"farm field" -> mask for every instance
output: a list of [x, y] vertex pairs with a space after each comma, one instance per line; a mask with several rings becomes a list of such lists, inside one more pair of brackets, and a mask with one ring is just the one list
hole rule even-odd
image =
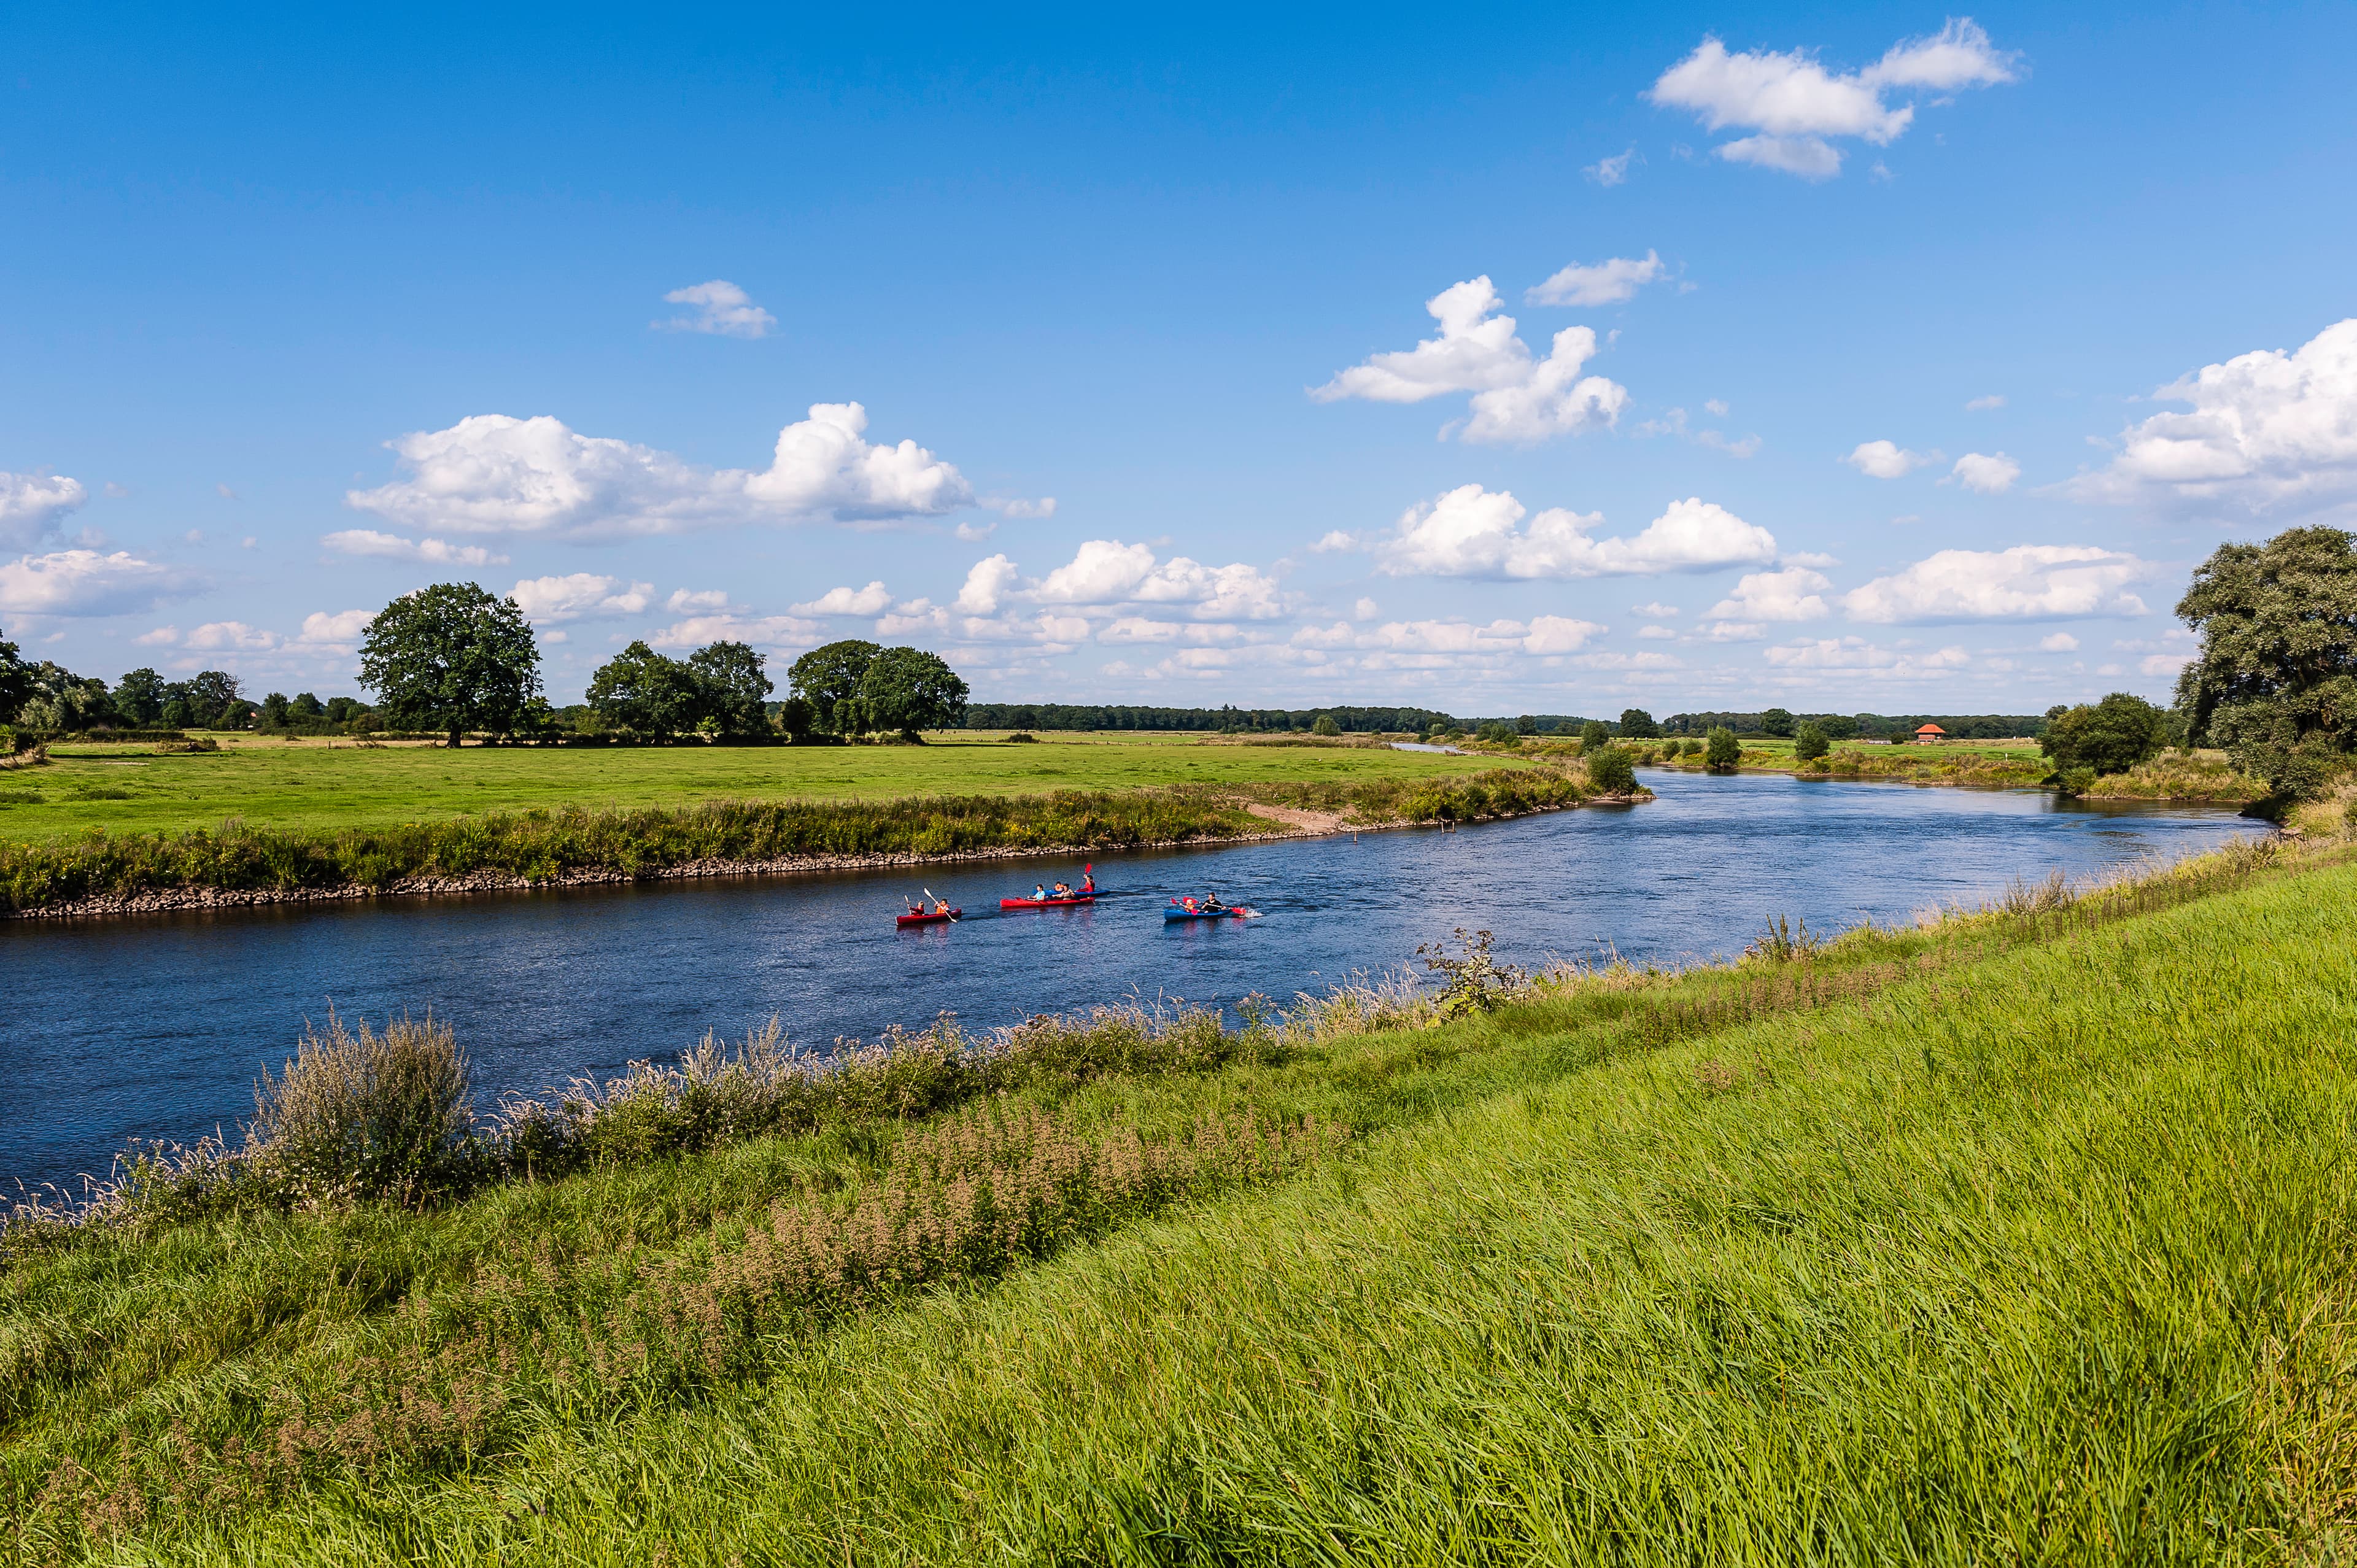
[[0, 773], [0, 840], [41, 843], [101, 828], [113, 833], [212, 829], [233, 818], [252, 826], [323, 830], [427, 821], [537, 807], [576, 806], [597, 810], [691, 805], [712, 800], [879, 800], [942, 795], [1020, 795], [1187, 784], [1347, 783], [1453, 778], [1497, 768], [1498, 759], [1357, 747], [1234, 746], [1191, 736], [1062, 736], [1022, 745], [959, 732], [921, 746], [590, 748], [466, 747], [455, 752], [417, 742], [363, 746], [349, 741], [223, 736], [220, 753], [160, 753], [144, 745], [53, 747], [49, 765]]

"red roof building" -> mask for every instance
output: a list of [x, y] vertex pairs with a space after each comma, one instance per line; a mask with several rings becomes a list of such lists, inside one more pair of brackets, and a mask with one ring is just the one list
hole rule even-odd
[[1947, 732], [1936, 725], [1928, 723], [1920, 727], [1915, 734], [1915, 744], [1935, 744], [1946, 737]]

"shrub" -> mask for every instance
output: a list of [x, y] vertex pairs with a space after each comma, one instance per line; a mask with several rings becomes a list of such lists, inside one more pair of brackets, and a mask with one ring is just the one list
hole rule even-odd
[[1038, 744], [1038, 737], [1029, 732], [1018, 731], [1006, 736], [1006, 742], [1012, 744]]
[[1340, 727], [1330, 714], [1320, 714], [1312, 727], [1312, 734], [1322, 736], [1339, 736], [1340, 732]]
[[1794, 736], [1794, 749], [1796, 759], [1804, 763], [1824, 757], [1830, 749], [1830, 743], [1824, 730], [1813, 721], [1800, 724]]
[[1733, 731], [1724, 725], [1712, 727], [1708, 733], [1705, 753], [1706, 765], [1712, 770], [1733, 770], [1740, 759], [1740, 745]]
[[1517, 967], [1497, 964], [1491, 954], [1493, 933], [1484, 929], [1469, 936], [1461, 926], [1453, 930], [1462, 956], [1451, 956], [1443, 942], [1420, 944], [1416, 950], [1427, 972], [1446, 976], [1445, 988], [1439, 1004], [1439, 1016], [1444, 1019], [1492, 1011], [1504, 1000], [1531, 984], [1526, 974]]
[[2059, 783], [2063, 793], [2075, 796], [2085, 793], [2093, 787], [2097, 775], [2093, 768], [2083, 766], [2068, 769], [2061, 774]]
[[1616, 746], [1608, 746], [1586, 758], [1586, 769], [1590, 785], [1602, 793], [1618, 795], [1632, 792], [1636, 785], [1633, 765], [1628, 750]]
[[414, 1207], [461, 1184], [475, 1144], [468, 1063], [448, 1026], [403, 1018], [378, 1035], [363, 1021], [355, 1036], [331, 1013], [328, 1034], [309, 1030], [278, 1078], [265, 1071], [256, 1091], [257, 1117], [251, 1134], [258, 1157], [273, 1168], [295, 1199], [309, 1203], [389, 1197]]
[[2050, 721], [2040, 740], [2040, 748], [2062, 775], [2084, 768], [2100, 775], [2124, 773], [2158, 754], [2168, 734], [2165, 712], [2147, 702], [2126, 693], [2113, 693], [2097, 703], [2072, 708]]
[[1580, 734], [1581, 755], [1585, 757], [1611, 744], [1609, 728], [1601, 721], [1590, 720], [1583, 725]]

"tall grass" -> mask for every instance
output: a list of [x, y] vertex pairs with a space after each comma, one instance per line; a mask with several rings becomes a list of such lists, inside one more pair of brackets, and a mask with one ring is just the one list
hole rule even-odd
[[2345, 1142], [2357, 873], [2246, 848], [2126, 884], [2070, 889], [1682, 972], [1613, 964], [1519, 981], [1487, 1012], [1435, 1026], [1437, 998], [1394, 976], [1254, 1015], [1241, 1031], [1277, 1043], [1198, 1072], [1042, 1067], [942, 1112], [888, 1095], [799, 1134], [758, 1131], [765, 1067], [698, 1114], [685, 1101], [759, 1052], [710, 1047], [705, 1068], [613, 1097], [710, 1130], [418, 1213], [370, 1204], [150, 1228], [96, 1225], [14, 1251], [0, 1278], [0, 1507], [24, 1555], [161, 1552], [258, 1559], [649, 1555], [666, 1538], [717, 1561], [967, 1560], [994, 1551], [1076, 1560], [1686, 1558], [1858, 1555], [1901, 1538], [1924, 1560], [2138, 1555], [2163, 1538], [2201, 1557], [2346, 1507], [2330, 1380], [2348, 1348], [2320, 1288], [2353, 1239]]
[[690, 808], [617, 811], [544, 810], [328, 832], [224, 825], [218, 832], [111, 835], [100, 831], [55, 843], [0, 843], [0, 908], [15, 911], [177, 888], [253, 890], [396, 889], [407, 884], [474, 877], [547, 881], [571, 875], [651, 875], [699, 865], [759, 865], [823, 857], [947, 856], [987, 851], [1103, 850], [1243, 836], [1267, 831], [1243, 805], [1253, 799], [1290, 805], [1306, 793], [1362, 822], [1463, 821], [1577, 804], [1587, 794], [1574, 780], [1554, 774], [1507, 772], [1423, 783], [1391, 780], [1307, 786], [1187, 786], [1028, 796], [922, 797], [887, 801], [714, 801]]

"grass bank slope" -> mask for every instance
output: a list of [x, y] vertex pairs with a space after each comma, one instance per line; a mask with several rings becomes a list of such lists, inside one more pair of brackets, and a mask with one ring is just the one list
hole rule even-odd
[[1107, 791], [1182, 784], [1335, 783], [1442, 779], [1498, 766], [1494, 760], [1367, 749], [1263, 749], [1205, 746], [1198, 737], [1129, 736], [1103, 740], [1067, 736], [1023, 745], [951, 735], [923, 746], [604, 748], [443, 747], [229, 737], [219, 753], [158, 755], [149, 746], [56, 747], [50, 764], [0, 778], [0, 838], [41, 842], [100, 828], [113, 832], [172, 832], [217, 827], [225, 821], [313, 832], [448, 820], [462, 815], [565, 807], [608, 811], [683, 807], [717, 800], [880, 800], [924, 795], [1035, 795], [1063, 791]]
[[[1259, 1561], [2322, 1561], [2356, 1523], [2357, 1399], [2348, 1380], [2357, 1198], [2347, 1134], [2357, 1110], [2357, 869], [2255, 872], [2239, 889], [2162, 908], [2193, 885], [2102, 908], [2023, 892], [2008, 911], [1684, 977], [1625, 973], [1527, 994], [1489, 1015], [1446, 1024], [1329, 1011], [1255, 1047], [1161, 1073], [1065, 1077], [937, 1121], [855, 1124], [490, 1193], [447, 1211], [264, 1215], [58, 1240], [6, 1264], [5, 1498], [22, 1554], [182, 1561], [670, 1562]], [[1127, 1140], [1180, 1156], [1072, 1155], [1176, 1176], [1107, 1179], [1095, 1218], [947, 1284], [788, 1299], [777, 1258], [816, 1220], [890, 1230], [889, 1195], [957, 1148], [1099, 1149]]]

